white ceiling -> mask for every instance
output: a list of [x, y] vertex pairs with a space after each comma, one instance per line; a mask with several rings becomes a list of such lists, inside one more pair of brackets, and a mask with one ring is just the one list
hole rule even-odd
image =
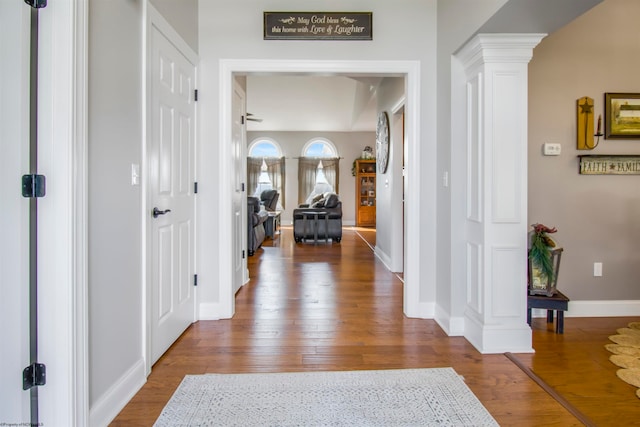
[[375, 131], [377, 114], [376, 91], [382, 77], [310, 76], [271, 75], [269, 76], [247, 76], [247, 112], [263, 122], [249, 121], [246, 129], [250, 131], [323, 131], [328, 132]]

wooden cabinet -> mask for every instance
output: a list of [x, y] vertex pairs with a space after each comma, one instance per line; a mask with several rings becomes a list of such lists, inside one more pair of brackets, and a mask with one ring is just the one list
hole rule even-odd
[[376, 163], [375, 159], [370, 160], [358, 159], [356, 162], [356, 218], [356, 226], [371, 227], [376, 227]]

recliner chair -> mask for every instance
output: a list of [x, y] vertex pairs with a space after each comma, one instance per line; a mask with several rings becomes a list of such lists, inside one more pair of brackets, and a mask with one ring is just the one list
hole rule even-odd
[[342, 235], [342, 205], [336, 193], [325, 193], [322, 199], [317, 201], [310, 205], [303, 205], [293, 210], [293, 218], [294, 238], [296, 242], [301, 242], [308, 239], [316, 239], [320, 240], [331, 239], [336, 242], [340, 243]]
[[264, 204], [266, 210], [272, 212], [277, 210], [277, 206], [279, 198], [279, 193], [275, 190], [266, 190], [261, 193], [260, 197], [260, 201]]
[[248, 255], [253, 256], [255, 252], [262, 244], [265, 238], [265, 229], [264, 224], [268, 217], [268, 214], [266, 210], [260, 210], [260, 200], [256, 197], [249, 196], [247, 198], [248, 222], [247, 220], [248, 228]]

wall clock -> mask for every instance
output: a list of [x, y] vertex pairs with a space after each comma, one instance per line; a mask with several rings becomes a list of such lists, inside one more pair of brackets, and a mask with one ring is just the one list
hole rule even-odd
[[378, 172], [384, 174], [387, 170], [389, 154], [389, 124], [387, 112], [381, 112], [378, 116], [376, 131], [376, 160]]

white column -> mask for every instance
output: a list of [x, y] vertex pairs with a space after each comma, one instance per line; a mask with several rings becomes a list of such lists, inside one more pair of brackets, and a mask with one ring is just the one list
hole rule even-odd
[[466, 186], [465, 196], [466, 284], [465, 336], [481, 353], [532, 352], [531, 330], [526, 321], [527, 235], [527, 102], [528, 80], [527, 70], [534, 48], [543, 38], [543, 34], [482, 34], [473, 38], [456, 55], [463, 65], [466, 76]]

